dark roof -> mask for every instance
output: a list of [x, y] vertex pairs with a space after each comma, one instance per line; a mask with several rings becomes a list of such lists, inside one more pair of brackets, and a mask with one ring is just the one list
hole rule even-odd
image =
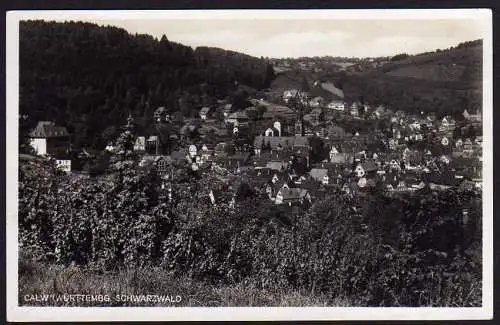
[[361, 164], [361, 165], [365, 171], [365, 172], [369, 172], [378, 170], [378, 167], [376, 163], [372, 161], [366, 161]]
[[474, 157], [456, 157], [450, 162], [450, 166], [455, 168], [462, 167], [482, 167], [482, 163], [478, 158]]
[[288, 164], [287, 162], [277, 161], [268, 161], [265, 166], [270, 169], [279, 171], [284, 170], [287, 168]]
[[157, 108], [154, 113], [156, 115], [162, 114], [166, 113], [166, 108], [162, 106], [162, 107]]
[[208, 107], [202, 107], [200, 111], [200, 114], [207, 114], [210, 110], [210, 108]]
[[66, 128], [64, 127], [56, 126], [54, 122], [48, 121], [39, 121], [35, 129], [30, 133], [30, 137], [35, 138], [46, 138], [65, 137], [69, 136], [69, 133], [68, 133]]
[[298, 200], [305, 197], [306, 196], [308, 192], [306, 189], [298, 188], [281, 188], [283, 189], [280, 189], [284, 202], [285, 200], [289, 201]]
[[266, 145], [269, 143], [272, 149], [276, 149], [281, 146], [283, 148], [290, 148], [300, 146], [309, 146], [308, 138], [300, 136], [276, 137], [272, 137], [258, 136], [254, 140], [254, 148], [261, 148], [263, 144]]

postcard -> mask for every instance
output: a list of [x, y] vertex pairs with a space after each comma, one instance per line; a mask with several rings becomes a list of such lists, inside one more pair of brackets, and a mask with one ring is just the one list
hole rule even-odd
[[266, 320], [431, 320], [492, 319], [493, 313], [492, 14], [486, 9], [411, 10], [317, 10], [17, 11], [7, 12], [7, 317], [9, 321]]

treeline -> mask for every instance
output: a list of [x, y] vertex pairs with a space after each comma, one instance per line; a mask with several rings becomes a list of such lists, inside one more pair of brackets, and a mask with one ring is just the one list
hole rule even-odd
[[171, 113], [179, 112], [188, 117], [203, 105], [214, 105], [217, 99], [226, 98], [235, 88], [235, 81], [255, 89], [267, 88], [274, 76], [272, 66], [262, 58], [256, 58], [239, 53], [210, 48], [198, 48], [194, 50], [188, 46], [169, 41], [165, 34], [160, 40], [148, 35], [131, 35], [123, 29], [109, 26], [103, 27], [90, 23], [76, 22], [61, 23], [40, 21], [22, 21], [20, 25], [20, 113], [28, 115], [28, 120], [23, 124], [28, 128], [34, 127], [38, 120], [53, 120], [58, 124], [66, 126], [73, 137], [74, 148], [85, 147], [102, 148], [115, 134], [106, 135], [112, 127], [122, 124], [130, 112], [143, 127], [147, 127], [151, 122], [153, 110], [164, 105]]

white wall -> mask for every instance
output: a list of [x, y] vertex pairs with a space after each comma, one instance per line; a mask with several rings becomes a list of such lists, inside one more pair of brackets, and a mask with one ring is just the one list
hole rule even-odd
[[35, 150], [38, 155], [45, 155], [47, 152], [47, 146], [46, 139], [38, 138], [33, 138], [35, 139], [31, 139], [31, 145]]

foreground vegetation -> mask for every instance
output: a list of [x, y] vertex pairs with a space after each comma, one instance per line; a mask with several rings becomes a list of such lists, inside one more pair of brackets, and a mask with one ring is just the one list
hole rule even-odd
[[[118, 140], [116, 152], [111, 160], [110, 176], [105, 180], [84, 180], [60, 174], [51, 161], [36, 159], [20, 163], [19, 190], [19, 243], [21, 252], [29, 258], [21, 265], [20, 295], [33, 292], [53, 283], [57, 290], [74, 290], [79, 281], [62, 282], [63, 287], [54, 280], [65, 276], [64, 266], [78, 265], [78, 274], [88, 279], [79, 290], [90, 292], [108, 290], [104, 283], [112, 278], [111, 285], [120, 290], [150, 293], [148, 288], [158, 288], [187, 279], [186, 296], [198, 288], [209, 295], [220, 289], [229, 296], [219, 304], [250, 302], [237, 293], [248, 290], [255, 293], [255, 304], [271, 300], [272, 304], [287, 304], [289, 295], [299, 295], [298, 304], [337, 304], [344, 302], [359, 306], [481, 306], [481, 197], [475, 192], [452, 190], [437, 192], [426, 190], [418, 195], [389, 198], [378, 192], [359, 199], [336, 193], [316, 202], [308, 209], [278, 207], [236, 177], [223, 190], [228, 199], [220, 199], [214, 207], [208, 199], [208, 190], [220, 180], [215, 172], [195, 173], [186, 162], [172, 165], [173, 177], [166, 185], [172, 188], [172, 200], [167, 198], [153, 166], [139, 167], [132, 151], [134, 135], [129, 124]], [[45, 271], [28, 271], [34, 261], [50, 267]], [[131, 273], [136, 274], [132, 286], [125, 285]], [[235, 206], [228, 203], [234, 192]], [[271, 291], [276, 298], [265, 298]]]
[[[232, 285], [215, 285], [183, 276], [175, 275], [159, 267], [145, 267], [121, 270], [113, 272], [101, 272], [84, 267], [69, 267], [60, 265], [35, 262], [31, 256], [23, 256], [20, 261], [19, 296], [19, 305], [29, 304], [23, 299], [25, 295], [39, 295], [46, 293], [57, 295], [73, 294], [92, 295], [108, 295], [111, 299], [111, 303], [104, 304], [96, 302], [89, 302], [83, 305], [88, 306], [131, 306], [184, 307], [226, 307], [243, 306], [247, 307], [264, 306], [289, 307], [312, 306], [348, 306], [352, 304], [345, 298], [330, 299], [325, 295], [313, 295], [309, 292], [302, 292], [277, 286], [269, 290], [261, 290], [252, 283], [247, 281]], [[180, 296], [181, 300], [176, 302], [157, 302], [153, 304], [148, 302], [116, 301], [116, 295], [170, 295], [174, 297]], [[44, 306], [50, 305], [59, 306], [82, 306], [82, 304], [62, 301], [49, 303], [32, 301], [29, 305]]]

